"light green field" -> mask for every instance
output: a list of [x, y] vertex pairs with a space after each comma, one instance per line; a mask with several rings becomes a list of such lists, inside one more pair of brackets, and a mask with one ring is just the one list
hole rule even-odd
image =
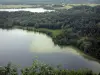
[[65, 7], [63, 8], [69, 9], [75, 6], [79, 6], [84, 5], [93, 7], [96, 6], [100, 5], [100, 4], [67, 4], [63, 5]]
[[53, 37], [54, 37], [62, 33], [62, 29], [55, 29], [55, 30], [44, 28], [39, 28], [27, 27], [16, 26], [12, 28], [19, 28], [27, 30], [34, 31], [34, 30], [37, 31], [41, 31], [39, 32], [43, 31], [47, 32], [51, 32]]
[[62, 33], [62, 30], [60, 29], [53, 30], [44, 28], [37, 28], [39, 29], [35, 29], [39, 31], [44, 31], [51, 32], [53, 37], [54, 37]]
[[0, 5], [0, 9], [4, 9], [17, 8], [29, 8], [34, 6], [32, 5]]
[[[42, 7], [42, 5], [28, 5], [22, 4], [24, 5], [0, 5], [0, 9], [4, 9], [17, 8], [15, 9], [20, 8], [25, 8], [38, 7]], [[62, 7], [54, 7], [54, 9], [69, 9], [73, 7], [74, 6], [79, 6], [83, 5], [92, 6], [92, 7], [100, 5], [100, 4], [62, 4]], [[44, 7], [48, 7], [48, 5], [44, 5]], [[49, 5], [50, 8], [52, 5]]]
[[83, 6], [81, 5], [85, 6], [84, 5], [93, 7], [96, 6], [100, 5], [100, 4], [62, 4], [62, 6], [60, 7], [54, 7], [54, 9], [70, 9], [74, 7], [75, 6]]

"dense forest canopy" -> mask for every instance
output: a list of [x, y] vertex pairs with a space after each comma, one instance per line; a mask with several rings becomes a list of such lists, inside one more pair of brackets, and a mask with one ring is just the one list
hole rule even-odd
[[[41, 28], [52, 29], [52, 30], [61, 29], [62, 31], [62, 33], [54, 37], [52, 37], [54, 41], [55, 44], [62, 45], [71, 45], [75, 46], [80, 49], [85, 53], [95, 57], [99, 59], [100, 59], [100, 6], [91, 7], [89, 6], [76, 6], [68, 10], [64, 9], [57, 10], [54, 12], [37, 13], [25, 12], [0, 12], [0, 27], [3, 28], [4, 28], [22, 27], [22, 28], [24, 27], [29, 28], [29, 27], [37, 29]], [[52, 36], [52, 33], [48, 34], [51, 36]]]
[[[8, 28], [6, 29], [13, 28], [20, 28], [30, 30], [35, 30], [43, 29], [42, 31], [40, 30], [40, 32], [46, 33], [47, 34], [52, 37], [53, 40], [55, 44], [62, 46], [68, 45], [72, 45], [78, 48], [86, 54], [88, 54], [100, 60], [100, 6], [91, 7], [89, 6], [85, 6], [81, 5], [83, 6], [74, 6], [73, 8], [66, 10], [68, 9], [58, 9], [52, 12], [39, 13], [23, 12], [25, 11], [15, 12], [0, 12], [0, 28]], [[57, 75], [97, 75], [92, 72], [93, 71], [86, 70], [82, 70], [76, 71], [72, 70], [72, 71], [60, 69], [58, 66], [58, 68], [54, 68], [46, 64], [38, 64], [38, 62], [33, 62], [33, 65], [27, 68], [22, 69], [21, 71], [21, 75]], [[12, 67], [11, 64], [6, 65], [8, 66], [0, 67], [0, 75], [18, 75], [17, 69], [16, 67]], [[56, 30], [61, 30], [62, 32], [54, 36], [52, 32], [50, 32], [50, 30]], [[44, 29], [48, 30], [49, 30], [49, 31], [44, 31]], [[100, 75], [100, 73], [98, 74], [99, 75]]]
[[63, 33], [55, 37], [53, 37], [54, 42], [60, 45], [72, 45], [76, 46], [82, 50], [86, 53], [87, 53], [99, 59], [100, 59], [100, 6], [93, 7], [85, 6], [81, 6], [77, 7], [77, 6], [71, 9], [67, 10], [56, 10], [56, 12], [52, 12], [48, 13], [49, 12], [43, 13], [39, 13], [23, 12], [0, 12], [0, 27], [3, 28], [9, 28], [18, 26], [25, 27], [43, 28], [52, 29], [62, 29], [63, 31]]

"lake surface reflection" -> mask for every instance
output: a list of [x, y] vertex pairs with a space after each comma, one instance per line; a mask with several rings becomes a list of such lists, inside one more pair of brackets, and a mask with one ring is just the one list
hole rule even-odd
[[49, 10], [42, 8], [22, 8], [20, 9], [0, 9], [0, 11], [4, 11], [11, 12], [24, 11], [35, 12], [39, 13], [46, 12], [50, 12], [55, 10]]
[[79, 52], [75, 48], [71, 47], [64, 47], [62, 48], [56, 45], [55, 46], [51, 38], [44, 34], [42, 34], [34, 32], [29, 32], [24, 30], [18, 29], [6, 30], [0, 29], [0, 64], [1, 66], [7, 64], [9, 62], [11, 62], [15, 64], [21, 65], [22, 67], [29, 66], [32, 64], [33, 60], [35, 60], [35, 58], [37, 55], [39, 60], [44, 62], [48, 64], [55, 65], [62, 64], [63, 67], [69, 69], [74, 69], [87, 68], [93, 70], [93, 71], [98, 73], [99, 71], [100, 73], [100, 66], [99, 62], [96, 61], [88, 58]]

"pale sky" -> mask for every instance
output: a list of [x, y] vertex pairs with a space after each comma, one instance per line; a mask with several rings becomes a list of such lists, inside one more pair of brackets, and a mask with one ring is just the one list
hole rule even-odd
[[57, 3], [61, 2], [72, 3], [88, 3], [95, 2], [93, 3], [98, 2], [96, 3], [100, 2], [100, 0], [0, 0], [0, 3], [28, 3], [41, 2], [39, 3], [44, 2], [49, 2], [53, 3], [54, 2], [59, 2]]

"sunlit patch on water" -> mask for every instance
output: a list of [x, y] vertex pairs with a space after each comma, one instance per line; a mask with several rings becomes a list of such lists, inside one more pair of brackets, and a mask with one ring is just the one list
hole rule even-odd
[[73, 69], [87, 68], [93, 70], [93, 71], [98, 73], [99, 71], [100, 73], [100, 66], [99, 62], [95, 60], [90, 58], [89, 56], [89, 58], [84, 54], [83, 54], [76, 49], [70, 46], [62, 47], [58, 46], [53, 43], [52, 38], [48, 37], [47, 35], [34, 32], [29, 32], [25, 30], [18, 29], [6, 30], [0, 29], [0, 43], [1, 41], [0, 46], [0, 65], [4, 65], [8, 63], [10, 61], [20, 65], [24, 67], [24, 66], [28, 66], [31, 65], [33, 60], [35, 56], [38, 56], [39, 59], [44, 62], [48, 64], [51, 64], [56, 65], [60, 64], [64, 65], [64, 67], [68, 69], [72, 69], [75, 68]]
[[[40, 53], [48, 53], [57, 52], [61, 52], [60, 47], [54, 45], [54, 42], [53, 44], [52, 39], [48, 38], [48, 40], [46, 35], [37, 34], [36, 36], [35, 34], [35, 37], [32, 41], [30, 48], [32, 49], [29, 49], [33, 52]], [[40, 38], [40, 36], [41, 36], [41, 37]]]
[[48, 12], [56, 11], [54, 10], [49, 10], [42, 8], [24, 8], [22, 9], [0, 9], [0, 11], [4, 11], [11, 12], [24, 11], [35, 12], [39, 13]]

